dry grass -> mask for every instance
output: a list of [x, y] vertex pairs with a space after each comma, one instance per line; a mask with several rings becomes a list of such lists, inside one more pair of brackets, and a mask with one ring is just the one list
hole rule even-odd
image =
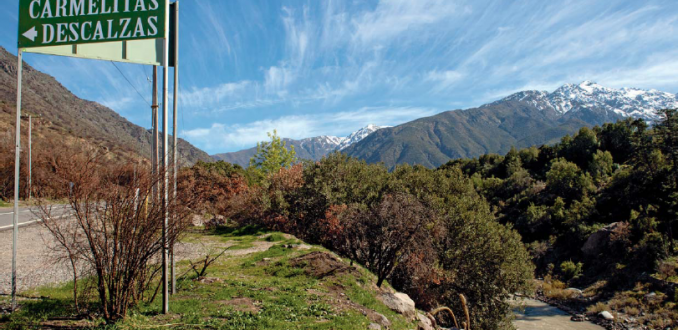
[[587, 312], [594, 314], [597, 314], [604, 311], [609, 311], [610, 309], [608, 305], [604, 303], [600, 302], [599, 302], [594, 305], [590, 306], [587, 308]]
[[553, 280], [548, 282], [544, 282], [542, 285], [542, 289], [545, 296], [552, 299], [561, 300], [567, 300], [575, 298], [578, 296], [578, 293], [573, 290], [566, 290], [566, 284], [557, 280]]

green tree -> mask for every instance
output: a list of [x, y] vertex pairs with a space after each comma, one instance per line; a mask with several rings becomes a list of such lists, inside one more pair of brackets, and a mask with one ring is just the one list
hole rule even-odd
[[577, 199], [584, 195], [592, 189], [591, 177], [587, 173], [583, 173], [577, 165], [562, 159], [557, 159], [552, 163], [551, 168], [546, 175], [548, 189], [558, 196], [571, 200]]
[[617, 163], [622, 164], [626, 163], [631, 158], [633, 151], [632, 137], [633, 133], [633, 118], [627, 118], [626, 120], [615, 123], [608, 123], [604, 124], [601, 130], [598, 134], [598, 139], [600, 143], [600, 149], [604, 151], [609, 151], [612, 155]]
[[278, 171], [282, 168], [289, 168], [292, 164], [296, 162], [296, 154], [293, 146], [290, 146], [289, 151], [287, 147], [287, 143], [278, 136], [276, 129], [271, 133], [267, 133], [271, 141], [269, 142], [261, 142], [257, 144], [257, 152], [250, 160], [249, 168], [253, 170], [260, 176], [264, 176]]
[[674, 109], [665, 109], [657, 111], [662, 119], [654, 128], [655, 141], [655, 147], [665, 156], [666, 164], [661, 170], [659, 174], [662, 185], [662, 193], [658, 196], [664, 206], [661, 216], [663, 221], [668, 238], [671, 253], [673, 253], [674, 247], [674, 228], [678, 214], [678, 110]]
[[594, 153], [597, 149], [599, 144], [598, 143], [597, 137], [595, 132], [587, 127], [583, 127], [579, 131], [567, 144], [565, 137], [563, 140], [563, 148], [560, 153], [561, 156], [574, 163], [582, 169], [586, 170], [591, 160]]
[[506, 155], [500, 167], [502, 172], [502, 177], [507, 178], [511, 176], [518, 171], [522, 170], [522, 160], [519, 153], [515, 147], [511, 147], [510, 151]]
[[612, 155], [609, 151], [605, 151], [597, 150], [593, 156], [593, 160], [589, 166], [589, 171], [595, 181], [600, 182], [608, 177], [612, 173], [613, 167], [613, 159]]

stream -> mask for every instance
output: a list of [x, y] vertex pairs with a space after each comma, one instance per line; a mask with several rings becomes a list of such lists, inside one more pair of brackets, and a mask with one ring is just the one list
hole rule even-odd
[[575, 322], [570, 320], [571, 315], [557, 308], [537, 300], [524, 298], [513, 301], [522, 308], [515, 308], [516, 319], [513, 323], [518, 330], [604, 330], [605, 328], [589, 322]]

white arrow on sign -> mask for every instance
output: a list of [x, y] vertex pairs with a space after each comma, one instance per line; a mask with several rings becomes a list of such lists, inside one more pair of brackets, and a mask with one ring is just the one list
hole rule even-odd
[[32, 28], [23, 34], [23, 36], [24, 36], [32, 41], [34, 41], [38, 34], [35, 27], [32, 27]]

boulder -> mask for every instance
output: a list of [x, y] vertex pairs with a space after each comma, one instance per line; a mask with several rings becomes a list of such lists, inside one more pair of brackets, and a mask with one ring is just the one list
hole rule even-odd
[[568, 288], [564, 290], [569, 293], [571, 297], [578, 298], [582, 297], [583, 295], [583, 294], [582, 290], [575, 288]]
[[581, 250], [584, 254], [590, 257], [594, 257], [604, 252], [609, 247], [612, 240], [612, 234], [616, 231], [621, 230], [625, 224], [624, 222], [616, 222], [606, 226], [602, 228], [596, 232], [590, 235], [583, 247], [582, 246]]
[[191, 221], [191, 225], [195, 227], [197, 227], [204, 226], [205, 222], [204, 217], [200, 215], [193, 215]]
[[417, 313], [418, 323], [417, 330], [435, 330], [435, 329], [431, 320], [425, 315], [421, 313]]
[[411, 320], [415, 320], [416, 316], [415, 302], [406, 294], [397, 292], [398, 293], [391, 293], [387, 292], [380, 295], [380, 300], [388, 307], [392, 310], [406, 317]]
[[375, 323], [384, 327], [388, 328], [392, 325], [390, 321], [387, 317], [382, 314], [376, 312], [370, 311], [367, 314], [367, 315], [371, 322]]
[[614, 320], [614, 316], [608, 311], [604, 311], [600, 313], [599, 312], [599, 316], [606, 320]]
[[368, 327], [368, 330], [380, 330], [382, 329], [381, 325], [374, 323], [370, 323]]

